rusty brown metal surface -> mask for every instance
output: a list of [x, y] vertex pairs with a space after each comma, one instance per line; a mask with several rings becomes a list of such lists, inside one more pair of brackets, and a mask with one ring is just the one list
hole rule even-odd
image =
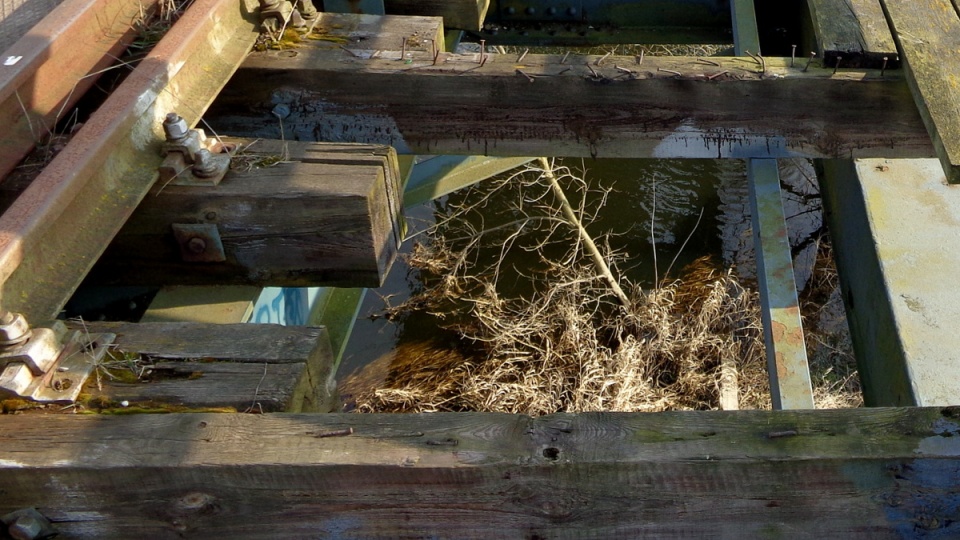
[[176, 111], [190, 123], [196, 122], [254, 44], [257, 34], [253, 0], [197, 0], [149, 55], [74, 136], [69, 144], [0, 218], [0, 304], [4, 309], [24, 313], [33, 325], [55, 316], [82, 280], [87, 271], [154, 182], [162, 159], [160, 150], [163, 139], [162, 120], [169, 111]]
[[70, 107], [96, 82], [98, 73], [109, 66], [136, 37], [135, 23], [156, 5], [156, 0], [66, 0], [0, 56], [0, 125], [5, 126], [0, 133], [0, 178], [7, 175], [33, 147], [39, 140], [50, 132], [58, 120], [68, 115]]

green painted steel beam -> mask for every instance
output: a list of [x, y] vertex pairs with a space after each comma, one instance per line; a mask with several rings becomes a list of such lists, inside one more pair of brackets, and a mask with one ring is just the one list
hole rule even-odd
[[362, 301], [368, 289], [362, 288], [339, 288], [327, 287], [321, 289], [312, 307], [308, 322], [308, 326], [323, 326], [327, 328], [334, 359], [334, 372], [338, 369], [342, 356], [359, 313]]
[[408, 207], [441, 197], [454, 191], [524, 165], [535, 158], [527, 157], [508, 157], [504, 158], [480, 156], [436, 156], [415, 164], [404, 193], [404, 206]]
[[[814, 409], [813, 396], [791, 252], [782, 201], [778, 165], [776, 159], [750, 159], [748, 163], [748, 182], [764, 337], [773, 408], [778, 409]], [[760, 46], [753, 0], [733, 0], [731, 4], [735, 41], [735, 51], [738, 56], [749, 52], [759, 54]]]
[[748, 161], [748, 177], [758, 281], [760, 291], [764, 337], [773, 405], [775, 409], [812, 409], [814, 405], [792, 259], [782, 202], [777, 161], [772, 159], [754, 159]]
[[731, 0], [731, 11], [734, 41], [735, 53], [738, 56], [745, 56], [747, 51], [756, 54], [760, 54], [760, 43], [755, 11], [754, 0]]

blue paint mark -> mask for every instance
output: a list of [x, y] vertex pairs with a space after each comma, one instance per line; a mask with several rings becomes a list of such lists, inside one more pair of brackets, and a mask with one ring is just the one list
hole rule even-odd
[[316, 301], [320, 293], [321, 288], [288, 288], [270, 287], [264, 289], [254, 308], [254, 313], [251, 322], [265, 324], [279, 324], [293, 326], [305, 325], [309, 323], [309, 318], [312, 306]]
[[941, 540], [960, 538], [960, 464], [956, 460], [934, 459], [918, 459], [891, 467], [895, 480], [893, 488], [881, 496], [886, 516], [900, 537], [910, 539]]

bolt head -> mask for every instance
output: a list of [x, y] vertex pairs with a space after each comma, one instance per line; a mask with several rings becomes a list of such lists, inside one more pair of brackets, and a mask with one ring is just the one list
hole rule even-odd
[[534, 15], [536, 13], [536, 9], [535, 8], [531, 6], [532, 7], [528, 7], [525, 9], [525, 13], [530, 16]]
[[212, 153], [206, 149], [200, 149], [195, 153], [193, 171], [195, 175], [203, 177], [211, 175], [216, 173], [216, 163], [214, 162]]
[[187, 244], [187, 248], [190, 252], [198, 255], [203, 253], [206, 249], [206, 243], [203, 239], [198, 237], [194, 237], [189, 240]]

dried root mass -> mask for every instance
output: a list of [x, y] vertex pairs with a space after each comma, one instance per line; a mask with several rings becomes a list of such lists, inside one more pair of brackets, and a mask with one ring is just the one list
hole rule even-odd
[[[445, 220], [432, 236], [428, 245], [418, 245], [410, 260], [427, 285], [398, 311], [423, 308], [441, 317], [480, 353], [472, 355], [444, 354], [423, 355], [415, 362], [395, 362], [384, 386], [356, 395], [358, 410], [369, 412], [485, 411], [540, 415], [563, 411], [649, 411], [720, 408], [721, 384], [740, 386], [738, 405], [742, 408], [770, 407], [757, 295], [741, 287], [736, 278], [702, 258], [685, 270], [681, 279], [647, 291], [621, 280], [630, 302], [625, 306], [584, 253], [576, 231], [562, 224], [564, 220], [547, 193], [530, 183], [516, 195], [509, 227], [500, 227], [501, 236], [485, 234], [499, 226], [475, 227], [463, 214], [485, 207], [489, 192], [479, 202], [455, 208], [459, 218]], [[477, 269], [477, 249], [525, 250], [538, 259], [539, 270], [522, 277], [530, 282], [533, 293], [506, 293], [497, 281], [523, 273], [500, 257], [495, 264]], [[556, 263], [544, 254], [557, 241], [574, 247]], [[569, 178], [568, 171], [554, 171], [555, 177]], [[590, 217], [582, 203], [578, 215]]]

